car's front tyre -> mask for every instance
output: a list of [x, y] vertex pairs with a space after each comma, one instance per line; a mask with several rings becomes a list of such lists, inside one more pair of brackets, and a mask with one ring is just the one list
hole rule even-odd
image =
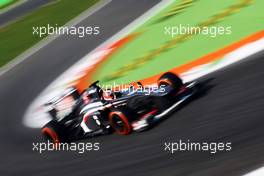
[[109, 121], [111, 126], [114, 130], [117, 133], [123, 135], [127, 135], [131, 133], [132, 132], [132, 128], [131, 124], [132, 120], [132, 113], [128, 108], [122, 107], [118, 107], [120, 108], [116, 108], [112, 109], [109, 115]]

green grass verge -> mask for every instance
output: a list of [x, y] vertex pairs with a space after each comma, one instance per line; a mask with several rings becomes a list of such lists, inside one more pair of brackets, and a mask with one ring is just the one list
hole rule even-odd
[[[264, 29], [264, 23], [262, 22], [264, 18], [264, 13], [262, 13], [262, 8], [264, 5], [264, 1], [260, 0], [251, 1], [249, 0], [226, 0], [220, 1], [202, 0], [192, 1], [193, 3], [185, 6], [186, 8], [178, 13], [175, 14], [169, 18], [163, 17], [173, 9], [182, 9], [176, 6], [182, 3], [183, 1], [177, 1], [145, 23], [145, 24], [134, 31], [135, 32], [142, 32], [142, 34], [124, 47], [110, 58], [97, 72], [94, 79], [97, 80], [101, 80], [106, 84], [112, 83], [114, 81], [118, 83], [127, 83], [136, 80], [143, 79], [191, 61], [230, 44], [258, 31]], [[211, 37], [204, 35], [195, 35], [182, 42], [177, 42], [169, 48], [154, 56], [146, 58], [147, 61], [140, 64], [135, 65], [138, 59], [141, 59], [154, 53], [157, 49], [165, 45], [173, 39], [169, 36], [164, 34], [164, 26], [176, 26], [180, 24], [194, 26], [209, 19], [215, 15], [226, 11], [230, 8], [237, 8], [230, 15], [226, 16], [212, 26], [231, 26], [232, 32], [230, 35], [219, 35], [216, 37]]]
[[12, 4], [13, 4], [19, 0], [0, 0], [0, 10], [3, 9], [8, 6]]
[[40, 38], [36, 35], [32, 35], [33, 29], [33, 25], [34, 27], [41, 26], [47, 26], [47, 24], [54, 26], [56, 25], [61, 26], [81, 13], [94, 4], [100, 0], [90, 0], [86, 1], [82, 0], [61, 0], [54, 3], [44, 6], [28, 15], [24, 17], [20, 20], [2, 28], [0, 28], [0, 67], [2, 66], [38, 42], [44, 38]]

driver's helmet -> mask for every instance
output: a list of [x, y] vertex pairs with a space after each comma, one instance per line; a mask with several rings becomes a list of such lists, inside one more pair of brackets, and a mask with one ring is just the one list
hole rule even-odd
[[104, 90], [103, 93], [103, 95], [102, 95], [105, 101], [106, 100], [114, 100], [116, 97], [113, 91], [111, 90]]

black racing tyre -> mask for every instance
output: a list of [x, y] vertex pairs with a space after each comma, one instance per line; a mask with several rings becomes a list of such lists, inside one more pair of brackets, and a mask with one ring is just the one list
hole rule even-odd
[[67, 140], [67, 136], [65, 132], [65, 130], [62, 125], [57, 122], [58, 121], [52, 120], [46, 124], [42, 129], [41, 131], [45, 138], [50, 141], [54, 143], [54, 144], [58, 144], [62, 142], [66, 142]]
[[112, 109], [109, 115], [109, 121], [112, 128], [113, 128], [116, 133], [123, 135], [127, 135], [131, 133], [132, 132], [132, 128], [131, 123], [133, 120], [133, 113], [130, 109], [123, 107], [118, 107], [120, 108], [116, 108]]
[[177, 75], [170, 72], [166, 72], [168, 73], [165, 73], [160, 77], [158, 81], [158, 85], [159, 87], [163, 85], [167, 86], [171, 86], [176, 90], [174, 91], [178, 91], [183, 85], [182, 79], [178, 76]]

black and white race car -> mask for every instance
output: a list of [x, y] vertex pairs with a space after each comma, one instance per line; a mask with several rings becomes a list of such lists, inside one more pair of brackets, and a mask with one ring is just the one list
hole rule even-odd
[[93, 83], [86, 90], [79, 94], [76, 89], [72, 88], [59, 97], [52, 100], [45, 105], [49, 109], [48, 113], [54, 118], [42, 128], [42, 132], [45, 137], [55, 143], [64, 142], [68, 142], [91, 137], [98, 135], [107, 134], [114, 132], [118, 133], [122, 135], [127, 135], [134, 131], [142, 131], [151, 127], [165, 117], [174, 110], [181, 104], [187, 101], [197, 93], [197, 83], [195, 82], [183, 83], [181, 79], [173, 73], [167, 72], [160, 77], [155, 87], [144, 87], [139, 81], [136, 86], [131, 85], [128, 89], [122, 90], [104, 90], [98, 85], [98, 81]]

